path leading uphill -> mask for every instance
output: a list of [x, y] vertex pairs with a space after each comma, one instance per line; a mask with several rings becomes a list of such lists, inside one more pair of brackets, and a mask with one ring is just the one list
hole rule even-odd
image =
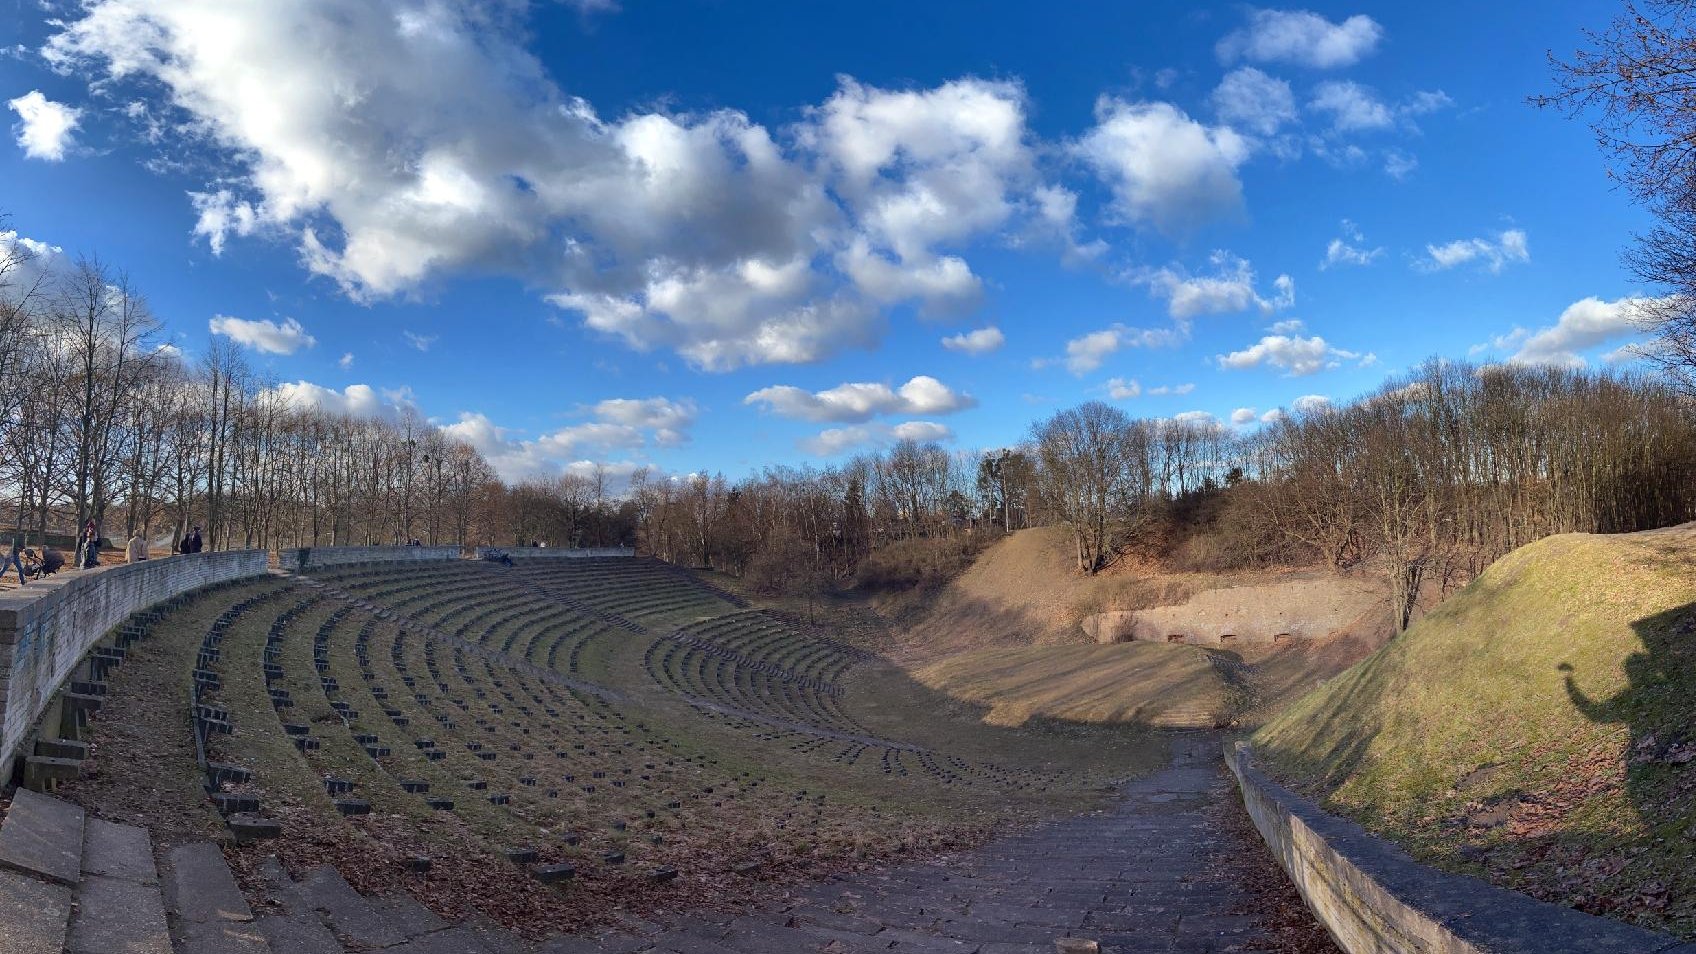
[[[959, 954], [1053, 954], [1057, 939], [1069, 936], [1097, 941], [1102, 951], [1125, 954], [1258, 951], [1269, 932], [1254, 915], [1237, 914], [1249, 897], [1218, 862], [1245, 847], [1219, 824], [1219, 800], [1234, 798], [1214, 735], [1174, 735], [1172, 763], [1159, 773], [1125, 786], [1120, 800], [1108, 809], [1041, 826], [941, 863], [891, 868], [834, 879], [765, 905], [762, 912], [734, 915], [697, 914], [640, 924], [594, 939], [561, 939], [533, 948], [539, 954], [652, 951], [685, 954], [788, 954], [805, 951], [856, 954], [863, 952], [955, 952]], [[489, 954], [509, 950], [504, 941], [490, 938]]]

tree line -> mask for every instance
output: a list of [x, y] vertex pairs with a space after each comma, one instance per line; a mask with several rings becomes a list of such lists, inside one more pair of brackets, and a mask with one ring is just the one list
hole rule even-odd
[[506, 486], [474, 447], [451, 438], [407, 406], [384, 418], [356, 417], [299, 405], [253, 369], [233, 343], [217, 340], [194, 362], [159, 339], [160, 323], [126, 275], [91, 257], [54, 269], [36, 267], [30, 248], [16, 240], [0, 245], [0, 508], [0, 528], [16, 528], [35, 544], [71, 535], [91, 521], [106, 538], [135, 536], [176, 546], [191, 526], [199, 526], [209, 548], [392, 544], [396, 543], [606, 545], [634, 539], [634, 513], [599, 474], [573, 475]]
[[[1380, 574], [1392, 593], [1395, 622], [1405, 628], [1423, 595], [1440, 595], [1474, 578], [1489, 562], [1519, 546], [1555, 532], [1628, 532], [1696, 519], [1696, 407], [1666, 378], [1585, 370], [1433, 361], [1355, 401], [1287, 414], [1251, 433], [1240, 434], [1211, 419], [1139, 419], [1101, 401], [1088, 402], [1038, 421], [1018, 446], [973, 457], [910, 441], [827, 468], [771, 468], [738, 482], [708, 475], [640, 483], [634, 491], [644, 546], [660, 558], [746, 575], [773, 592], [863, 582], [896, 555], [956, 570], [973, 547], [1001, 532], [1042, 524], [1068, 527], [1079, 572], [1097, 573], [1136, 549], [1194, 570], [1306, 565]], [[924, 582], [923, 566], [900, 581]]]

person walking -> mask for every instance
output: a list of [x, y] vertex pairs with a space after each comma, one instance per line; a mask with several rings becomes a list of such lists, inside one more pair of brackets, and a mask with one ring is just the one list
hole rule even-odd
[[79, 540], [78, 559], [78, 567], [84, 569], [93, 568], [99, 565], [99, 537], [95, 522], [91, 519], [87, 523]]
[[187, 548], [185, 552], [190, 553], [200, 553], [203, 548], [203, 542], [200, 527], [194, 526], [191, 530], [187, 542]]
[[19, 580], [20, 587], [28, 584], [22, 561], [23, 542], [21, 533], [13, 536], [5, 563], [0, 563], [0, 578], [3, 578], [6, 572], [15, 567]]

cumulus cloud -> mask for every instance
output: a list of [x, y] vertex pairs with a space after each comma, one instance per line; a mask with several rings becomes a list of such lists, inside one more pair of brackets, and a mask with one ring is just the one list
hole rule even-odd
[[[1609, 302], [1593, 296], [1575, 302], [1562, 311], [1555, 324], [1532, 331], [1517, 329], [1512, 335], [1495, 340], [1498, 347], [1518, 345], [1518, 349], [1508, 360], [1523, 364], [1582, 367], [1587, 363], [1581, 352], [1643, 333], [1645, 329], [1646, 308], [1653, 300], [1640, 297], [1623, 297]], [[1627, 352], [1612, 360], [1637, 356], [1634, 352]]]
[[281, 324], [268, 320], [247, 320], [218, 314], [209, 320], [209, 331], [213, 334], [227, 337], [245, 347], [265, 353], [281, 355], [291, 355], [304, 348], [314, 347], [316, 341], [295, 318], [287, 318]]
[[676, 446], [686, 443], [699, 411], [693, 401], [658, 397], [641, 399], [606, 399], [588, 408], [588, 419], [530, 439], [498, 425], [481, 412], [462, 412], [456, 422], [441, 427], [444, 433], [476, 448], [505, 480], [513, 481], [571, 473], [590, 477], [597, 468], [610, 476], [624, 480], [637, 465], [630, 461], [607, 463], [602, 459], [607, 453], [636, 451], [651, 446]]
[[1226, 126], [1210, 127], [1198, 122], [1176, 107], [1164, 102], [1130, 102], [1103, 96], [1096, 104], [1096, 125], [1073, 147], [1077, 155], [1107, 184], [1113, 196], [1113, 211], [1119, 220], [1133, 224], [1147, 224], [1172, 235], [1187, 233], [1205, 222], [1238, 212], [1242, 202], [1242, 187], [1236, 170], [1249, 157], [1249, 144], [1241, 134]]
[[1167, 299], [1169, 315], [1183, 322], [1200, 315], [1237, 312], [1255, 308], [1265, 313], [1294, 306], [1295, 293], [1294, 279], [1287, 275], [1279, 275], [1274, 281], [1271, 297], [1260, 297], [1255, 288], [1256, 274], [1248, 261], [1221, 249], [1210, 255], [1213, 274], [1193, 275], [1171, 266], [1140, 275], [1137, 279], [1149, 285], [1154, 294]]
[[[1079, 376], [1098, 369], [1106, 359], [1123, 348], [1170, 346], [1187, 338], [1187, 328], [1182, 326], [1171, 329], [1156, 329], [1136, 328], [1116, 324], [1108, 328], [1086, 334], [1067, 341], [1065, 356], [1062, 360], [1068, 370]], [[1047, 364], [1047, 360], [1038, 360], [1037, 367]]]
[[997, 327], [991, 326], [946, 337], [941, 340], [943, 347], [949, 350], [975, 355], [987, 354], [1000, 348], [1005, 342], [1005, 334]]
[[1023, 90], [1015, 83], [967, 78], [915, 90], [880, 90], [843, 77], [834, 94], [776, 132], [731, 108], [695, 113], [636, 111], [611, 120], [560, 86], [529, 49], [528, 5], [268, 0], [211, 8], [199, 0], [88, 0], [49, 37], [44, 53], [52, 65], [136, 98], [166, 139], [192, 137], [221, 163], [193, 195], [198, 233], [216, 253], [236, 238], [259, 235], [295, 244], [305, 266], [361, 301], [406, 295], [441, 277], [469, 272], [513, 275], [591, 328], [638, 350], [671, 349], [705, 370], [822, 360], [845, 348], [874, 346], [884, 329], [883, 309], [906, 301], [933, 315], [975, 307], [983, 285], [959, 250], [986, 236], [1070, 232], [1068, 197], [1038, 175]]
[[1109, 397], [1115, 400], [1126, 400], [1138, 397], [1142, 392], [1141, 386], [1137, 380], [1115, 377], [1109, 379], [1106, 386]]
[[410, 392], [407, 388], [380, 391], [367, 384], [353, 384], [339, 391], [303, 380], [279, 384], [267, 392], [288, 406], [302, 410], [315, 410], [337, 415], [359, 418], [394, 418], [411, 405]]
[[1329, 409], [1333, 403], [1326, 395], [1310, 394], [1297, 397], [1291, 403], [1291, 408], [1298, 412], [1311, 414], [1322, 412]]
[[1282, 335], [1267, 335], [1251, 347], [1215, 358], [1222, 369], [1238, 370], [1266, 366], [1281, 369], [1287, 376], [1296, 377], [1310, 375], [1320, 371], [1339, 367], [1345, 362], [1354, 361], [1363, 366], [1376, 362], [1376, 356], [1335, 348], [1318, 335], [1306, 338]]
[[772, 386], [749, 394], [743, 401], [749, 405], [762, 405], [769, 411], [783, 416], [812, 421], [854, 423], [867, 421], [878, 416], [930, 415], [950, 413], [976, 406], [977, 401], [969, 395], [956, 392], [933, 377], [921, 375], [912, 378], [898, 389], [879, 383], [846, 383], [824, 391], [812, 392], [793, 386]]
[[924, 421], [911, 421], [891, 426], [881, 422], [877, 422], [824, 430], [814, 437], [803, 440], [800, 445], [806, 451], [820, 457], [836, 456], [855, 449], [884, 446], [903, 440], [911, 440], [923, 443], [951, 440], [953, 435], [950, 429], [939, 423]]
[[1415, 263], [1420, 269], [1428, 271], [1446, 270], [1471, 263], [1475, 263], [1491, 273], [1498, 273], [1509, 264], [1528, 262], [1530, 258], [1526, 233], [1518, 228], [1500, 232], [1493, 238], [1478, 237], [1451, 241], [1446, 243], [1426, 245], [1427, 256]]
[[1329, 114], [1333, 128], [1341, 132], [1354, 132], [1386, 128], [1394, 124], [1394, 115], [1391, 109], [1365, 87], [1352, 81], [1328, 81], [1318, 85], [1309, 106], [1316, 111]]
[[1383, 254], [1384, 249], [1380, 247], [1367, 248], [1364, 236], [1357, 226], [1350, 220], [1344, 218], [1340, 225], [1341, 236], [1333, 239], [1327, 246], [1325, 255], [1319, 264], [1321, 270], [1339, 266], [1362, 266], [1369, 265]]
[[1257, 419], [1258, 413], [1257, 409], [1253, 407], [1240, 407], [1233, 410], [1229, 419], [1234, 426], [1244, 426], [1253, 423]]
[[37, 89], [7, 102], [8, 108], [19, 116], [19, 121], [13, 127], [17, 143], [23, 150], [26, 157], [52, 162], [63, 161], [67, 150], [73, 145], [74, 133], [80, 122], [81, 110], [48, 99]]
[[1297, 116], [1295, 97], [1288, 82], [1271, 76], [1253, 67], [1241, 67], [1227, 74], [1211, 94], [1210, 100], [1218, 119], [1226, 125], [1262, 136], [1274, 135], [1284, 124], [1294, 121]]
[[1351, 81], [1327, 81], [1318, 84], [1308, 106], [1311, 110], [1329, 115], [1332, 131], [1339, 133], [1352, 133], [1386, 129], [1399, 124], [1410, 130], [1417, 130], [1415, 118], [1452, 106], [1452, 99], [1442, 90], [1417, 92], [1404, 101], [1395, 104], [1387, 103], [1368, 87]]
[[1286, 63], [1322, 69], [1349, 66], [1373, 52], [1383, 35], [1383, 28], [1369, 16], [1355, 15], [1340, 22], [1333, 22], [1310, 10], [1250, 10], [1247, 24], [1224, 37], [1216, 44], [1216, 52], [1221, 61], [1227, 63], [1239, 60]]

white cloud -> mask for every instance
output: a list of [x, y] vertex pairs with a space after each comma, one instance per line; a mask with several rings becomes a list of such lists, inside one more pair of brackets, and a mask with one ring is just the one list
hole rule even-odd
[[1330, 115], [1333, 128], [1340, 132], [1354, 132], [1386, 128], [1394, 124], [1394, 112], [1363, 85], [1349, 81], [1328, 81], [1318, 85], [1308, 108]]
[[923, 443], [951, 440], [954, 436], [950, 429], [939, 423], [924, 421], [911, 421], [892, 426], [877, 422], [824, 430], [814, 437], [801, 441], [800, 446], [808, 452], [821, 457], [835, 456], [862, 447], [886, 446], [900, 440], [911, 440]]
[[1254, 422], [1257, 418], [1258, 412], [1256, 408], [1252, 407], [1241, 407], [1234, 409], [1230, 416], [1230, 422], [1236, 426], [1243, 426]]
[[[1106, 358], [1123, 348], [1134, 347], [1156, 347], [1176, 344], [1187, 337], [1187, 328], [1181, 325], [1172, 329], [1145, 329], [1116, 325], [1069, 340], [1066, 345], [1066, 354], [1063, 361], [1068, 370], [1079, 376], [1099, 368]], [[1044, 358], [1035, 363], [1039, 367], [1048, 363]]]
[[1398, 181], [1403, 181], [1417, 169], [1418, 165], [1417, 157], [1399, 150], [1392, 149], [1387, 151], [1384, 158], [1384, 172], [1392, 178]]
[[1005, 342], [1005, 334], [997, 327], [991, 326], [942, 338], [941, 343], [945, 349], [973, 355], [987, 354], [1000, 348]]
[[1351, 220], [1343, 219], [1340, 226], [1341, 236], [1332, 240], [1327, 247], [1325, 256], [1319, 264], [1321, 270], [1341, 265], [1356, 266], [1367, 266], [1380, 257], [1385, 250], [1381, 247], [1366, 248], [1363, 234]]
[[1332, 402], [1326, 395], [1310, 394], [1295, 398], [1291, 403], [1292, 409], [1298, 412], [1311, 414], [1322, 412], [1331, 408]]
[[1073, 148], [1112, 190], [1114, 215], [1126, 223], [1151, 225], [1164, 232], [1183, 234], [1210, 220], [1238, 212], [1242, 202], [1242, 187], [1236, 170], [1249, 156], [1248, 140], [1228, 127], [1205, 127], [1171, 104], [1160, 102], [1131, 103], [1105, 96], [1096, 102], [1096, 125]]
[[1182, 423], [1209, 425], [1218, 426], [1218, 420], [1216, 416], [1210, 412], [1199, 410], [1191, 410], [1173, 415], [1172, 420]]
[[247, 320], [218, 314], [208, 321], [211, 334], [225, 336], [245, 347], [269, 354], [291, 355], [304, 348], [314, 347], [316, 341], [295, 318], [287, 318], [280, 324], [267, 320]]
[[1475, 262], [1492, 273], [1499, 273], [1506, 265], [1530, 261], [1526, 233], [1518, 228], [1499, 232], [1495, 239], [1481, 237], [1456, 240], [1438, 245], [1426, 245], [1427, 257], [1415, 264], [1425, 271], [1444, 270]]
[[332, 414], [358, 418], [393, 418], [411, 404], [409, 389], [386, 390], [381, 392], [367, 384], [353, 384], [339, 391], [303, 380], [291, 383], [281, 383], [269, 391], [290, 407], [302, 410], [316, 410]]
[[1170, 266], [1140, 276], [1137, 280], [1147, 283], [1153, 293], [1168, 300], [1168, 313], [1177, 320], [1186, 321], [1199, 315], [1237, 312], [1257, 308], [1264, 313], [1293, 306], [1295, 297], [1294, 279], [1287, 275], [1280, 275], [1274, 280], [1272, 297], [1263, 299], [1255, 290], [1255, 272], [1248, 261], [1219, 249], [1208, 259], [1214, 268], [1212, 275], [1192, 275]]
[[1287, 11], [1258, 9], [1250, 11], [1248, 24], [1221, 39], [1215, 48], [1220, 60], [1227, 63], [1241, 59], [1256, 62], [1279, 62], [1318, 68], [1331, 68], [1351, 65], [1373, 52], [1383, 35], [1383, 28], [1369, 16], [1354, 15], [1336, 24], [1319, 14], [1303, 10]]
[[1115, 377], [1109, 379], [1106, 385], [1108, 396], [1114, 400], [1126, 400], [1138, 397], [1143, 391], [1138, 381]]
[[1305, 338], [1282, 335], [1267, 335], [1250, 348], [1218, 356], [1216, 360], [1222, 368], [1236, 370], [1267, 366], [1283, 370], [1287, 376], [1305, 376], [1324, 370], [1339, 367], [1344, 361], [1358, 361], [1363, 367], [1376, 361], [1376, 356], [1335, 348], [1319, 336]]
[[1286, 415], [1282, 409], [1276, 408], [1267, 411], [1261, 415], [1260, 419], [1262, 423], [1271, 424], [1283, 419]]
[[[1521, 329], [1494, 342], [1499, 349], [1518, 344], [1518, 349], [1510, 359], [1513, 363], [1581, 367], [1587, 363], [1581, 352], [1644, 332], [1645, 308], [1652, 300], [1639, 297], [1623, 297], [1609, 302], [1593, 296], [1575, 302], [1564, 309], [1555, 324], [1531, 332]], [[1611, 355], [1604, 358], [1616, 361], [1637, 355], [1629, 352], [1625, 355]]]
[[[1409, 131], [1417, 131], [1415, 118], [1450, 107], [1454, 102], [1442, 90], [1422, 91], [1395, 105], [1387, 103], [1368, 87], [1351, 81], [1328, 81], [1318, 84], [1309, 103], [1309, 109], [1330, 115], [1332, 130], [1337, 133], [1351, 133], [1385, 129], [1400, 124]], [[1403, 161], [1411, 161], [1411, 157], [1393, 158], [1400, 154], [1392, 154], [1392, 160], [1386, 163], [1399, 165]], [[1405, 172], [1390, 173], [1400, 179]]]
[[1192, 383], [1186, 383], [1175, 385], [1163, 385], [1150, 388], [1147, 393], [1152, 396], [1179, 395], [1186, 395], [1192, 393], [1196, 386]]
[[1252, 67], [1241, 67], [1227, 74], [1211, 94], [1210, 101], [1219, 120], [1229, 126], [1263, 136], [1272, 136], [1283, 125], [1297, 119], [1297, 112], [1294, 95], [1288, 83]]
[[51, 35], [43, 52], [51, 64], [136, 101], [168, 140], [189, 139], [217, 164], [193, 195], [198, 233], [218, 253], [233, 236], [261, 235], [295, 244], [305, 266], [361, 301], [404, 296], [441, 277], [464, 273], [507, 275], [547, 291], [549, 301], [635, 350], [671, 349], [706, 370], [822, 360], [846, 348], [874, 346], [885, 330], [882, 308], [912, 300], [926, 313], [950, 314], [977, 304], [983, 287], [961, 250], [982, 239], [1039, 229], [1063, 237], [1068, 255], [1089, 253], [1073, 239], [1067, 192], [1041, 180], [1029, 131], [1024, 91], [1015, 83], [967, 78], [917, 90], [882, 90], [843, 77], [834, 94], [782, 128], [769, 128], [730, 108], [688, 114], [641, 109], [611, 120], [558, 84], [530, 50], [529, 4], [347, 4], [330, 0], [265, 0], [209, 6], [201, 0], [86, 0]]
[[427, 352], [434, 343], [438, 340], [439, 336], [419, 334], [408, 330], [403, 330], [402, 334], [409, 345], [420, 352]]
[[496, 424], [481, 412], [462, 412], [456, 422], [442, 427], [443, 432], [476, 448], [505, 480], [514, 481], [572, 473], [590, 476], [598, 465], [622, 481], [637, 465], [630, 461], [611, 463], [582, 455], [634, 451], [650, 446], [678, 446], [689, 441], [689, 432], [699, 413], [693, 401], [656, 397], [643, 399], [606, 399], [590, 407], [590, 419], [534, 438], [526, 438]]
[[1306, 329], [1305, 322], [1300, 319], [1292, 318], [1278, 321], [1269, 326], [1268, 331], [1276, 335], [1288, 335], [1300, 333]]
[[8, 108], [19, 116], [19, 121], [13, 126], [16, 140], [26, 157], [53, 162], [62, 161], [68, 148], [73, 145], [73, 135], [80, 122], [81, 110], [48, 99], [37, 89], [7, 102]]
[[914, 377], [896, 390], [883, 383], [846, 383], [824, 391], [812, 392], [793, 386], [771, 386], [749, 394], [743, 404], [764, 406], [767, 410], [783, 416], [818, 422], [865, 422], [876, 416], [930, 415], [951, 413], [975, 406], [977, 402], [971, 396], [954, 391], [933, 377], [921, 375]]
[[698, 417], [698, 408], [692, 399], [672, 400], [661, 396], [642, 399], [609, 399], [601, 401], [594, 406], [594, 415], [600, 421], [650, 432], [653, 443], [662, 446], [678, 446], [688, 442], [690, 429]]
[[352, 368], [355, 359], [353, 353], [348, 352], [343, 354], [337, 362], [338, 366], [344, 371]]

